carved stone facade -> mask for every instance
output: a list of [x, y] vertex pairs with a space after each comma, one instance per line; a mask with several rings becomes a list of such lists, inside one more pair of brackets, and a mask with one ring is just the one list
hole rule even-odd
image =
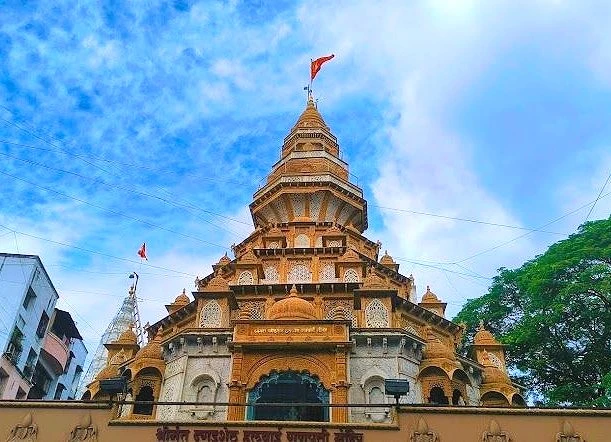
[[[128, 377], [129, 393], [137, 403], [121, 411], [121, 419], [158, 419], [164, 421], [308, 420], [342, 422], [389, 423], [393, 399], [385, 394], [384, 379], [408, 379], [411, 391], [399, 400], [403, 403], [445, 403], [457, 405], [477, 405], [501, 399], [506, 403], [519, 406], [521, 397], [507, 376], [502, 346], [482, 332], [476, 340], [475, 360], [456, 356], [456, 344], [461, 341], [463, 329], [445, 318], [445, 305], [428, 287], [420, 303], [416, 303], [414, 278], [400, 274], [398, 265], [387, 252], [380, 258], [380, 244], [362, 235], [367, 227], [367, 205], [361, 189], [348, 181], [348, 165], [339, 158], [339, 145], [311, 100], [284, 142], [281, 160], [275, 164], [264, 186], [255, 193], [250, 209], [255, 229], [246, 239], [232, 247], [234, 257], [222, 256], [209, 275], [197, 280], [193, 298], [183, 293], [167, 306], [169, 314], [148, 327], [150, 343], [140, 350], [131, 337], [109, 344], [109, 364], [89, 387], [89, 398], [100, 398], [99, 380], [119, 376]], [[317, 407], [286, 405], [282, 412], [265, 404], [283, 401], [288, 388], [302, 403], [317, 403]], [[418, 441], [435, 440], [435, 433], [421, 427], [411, 438]], [[146, 407], [137, 402], [149, 398], [178, 404]], [[363, 405], [349, 409], [340, 405], [353, 403]]]

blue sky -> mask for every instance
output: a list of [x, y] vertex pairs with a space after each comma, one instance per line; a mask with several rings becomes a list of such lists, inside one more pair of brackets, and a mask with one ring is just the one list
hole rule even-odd
[[[451, 317], [465, 300], [483, 294], [497, 268], [517, 266], [575, 230], [583, 220], [611, 170], [611, 36], [607, 29], [611, 16], [609, 2], [570, 2], [559, 0], [477, 2], [473, 1], [301, 2], [258, 1], [58, 2], [2, 2], [0, 17], [0, 183], [0, 251], [39, 254], [61, 293], [60, 305], [74, 312], [91, 352], [129, 286], [127, 276], [132, 270], [141, 273], [140, 292], [143, 321], [155, 322], [183, 288], [192, 289], [194, 277], [209, 274], [211, 264], [253, 230], [246, 205], [279, 155], [282, 141], [304, 106], [310, 58], [335, 53], [317, 77], [314, 90], [321, 112], [336, 135], [355, 181], [363, 188], [369, 202], [370, 236], [400, 260], [402, 273], [415, 275], [419, 296], [427, 284], [448, 303]], [[527, 231], [421, 215], [415, 211], [536, 229], [561, 216], [559, 221], [517, 240]], [[608, 217], [611, 210], [610, 184], [589, 219]], [[151, 258], [145, 266], [137, 263], [136, 250], [146, 240]]]

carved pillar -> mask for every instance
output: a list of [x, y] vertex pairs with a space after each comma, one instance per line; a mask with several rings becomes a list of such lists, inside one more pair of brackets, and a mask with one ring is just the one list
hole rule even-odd
[[[333, 404], [348, 404], [348, 391], [349, 385], [347, 381], [347, 364], [346, 347], [342, 345], [337, 347], [336, 352], [336, 368], [336, 382], [334, 385], [335, 389], [333, 393]], [[348, 408], [338, 407], [333, 407], [332, 412], [332, 422], [348, 422]]]
[[[246, 398], [245, 397], [244, 387], [242, 383], [236, 381], [232, 381], [229, 385], [229, 403], [245, 403]], [[245, 405], [232, 405], [228, 407], [227, 421], [238, 421], [245, 420]]]
[[[237, 345], [234, 349], [232, 360], [232, 367], [229, 388], [229, 403], [245, 403], [246, 397], [245, 399], [244, 385], [241, 381], [242, 377], [242, 373], [243, 357], [242, 348]], [[244, 420], [245, 405], [232, 405], [228, 407], [227, 420], [233, 421], [240, 420]]]
[[[335, 389], [333, 392], [333, 404], [347, 404], [349, 383], [343, 381], [334, 384]], [[331, 421], [335, 423], [343, 423], [348, 422], [348, 408], [340, 407], [332, 407], [332, 417]]]

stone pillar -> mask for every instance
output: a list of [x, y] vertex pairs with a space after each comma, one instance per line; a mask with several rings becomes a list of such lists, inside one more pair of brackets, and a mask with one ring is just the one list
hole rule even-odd
[[[333, 404], [348, 404], [348, 391], [349, 385], [347, 381], [347, 366], [346, 347], [342, 345], [337, 347], [335, 361], [336, 377], [336, 381], [334, 385], [333, 398]], [[338, 407], [332, 407], [332, 422], [336, 422], [341, 423], [348, 422], [348, 408]]]
[[[232, 381], [229, 385], [229, 403], [245, 403], [246, 400], [245, 395], [244, 388], [242, 383], [236, 381]], [[232, 405], [228, 407], [227, 421], [240, 421], [245, 420], [245, 405]]]
[[[244, 389], [244, 385], [241, 381], [242, 377], [243, 354], [241, 346], [235, 346], [232, 359], [232, 364], [231, 375], [229, 385], [229, 403], [245, 403], [246, 399]], [[232, 421], [245, 420], [245, 405], [232, 405], [228, 407], [227, 420]]]

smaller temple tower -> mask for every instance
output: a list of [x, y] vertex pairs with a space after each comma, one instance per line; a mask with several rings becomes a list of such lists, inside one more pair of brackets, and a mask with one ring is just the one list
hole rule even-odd
[[[112, 320], [107, 327], [101, 338], [95, 353], [77, 391], [77, 397], [80, 398], [84, 394], [88, 384], [90, 384], [101, 370], [105, 368], [109, 359], [109, 351], [107, 345], [116, 340], [125, 332], [129, 330], [136, 338], [136, 343], [141, 347], [144, 343], [144, 333], [141, 325], [136, 293], [138, 279], [138, 275], [134, 272], [129, 278], [135, 277], [135, 282], [131, 286], [119, 309]], [[135, 333], [131, 328], [135, 327]]]
[[484, 329], [483, 321], [480, 321], [479, 329], [474, 338], [473, 355], [477, 361], [484, 367], [482, 384], [480, 387], [480, 401], [482, 405], [489, 406], [524, 406], [525, 402], [521, 395], [519, 390], [512, 382], [507, 371], [503, 344], [499, 343], [489, 330]]

